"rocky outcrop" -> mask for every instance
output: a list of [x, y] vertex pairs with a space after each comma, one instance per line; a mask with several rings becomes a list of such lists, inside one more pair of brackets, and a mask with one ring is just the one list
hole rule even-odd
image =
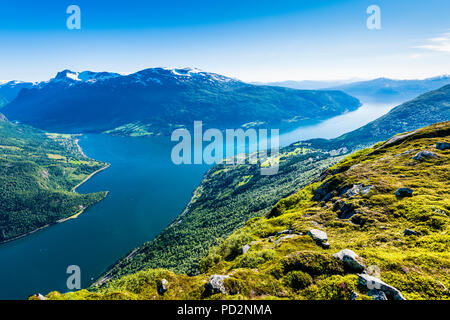
[[362, 184], [358, 184], [354, 185], [342, 195], [349, 198], [360, 194], [364, 196], [365, 195], [375, 186], [371, 185], [365, 186]]
[[413, 195], [413, 190], [410, 188], [400, 188], [395, 191], [395, 195], [398, 197], [412, 197]]
[[406, 236], [417, 235], [417, 232], [413, 230], [406, 228], [404, 231], [404, 235]]
[[5, 121], [5, 122], [9, 120], [1, 113], [0, 114], [0, 121]]
[[330, 245], [328, 241], [327, 234], [326, 232], [316, 229], [311, 229], [308, 233], [308, 235], [320, 245], [325, 248], [328, 248]]
[[439, 157], [434, 153], [433, 152], [426, 150], [424, 150], [419, 152], [412, 158], [415, 160], [422, 160], [426, 158], [430, 158]]
[[285, 239], [289, 239], [294, 237], [297, 235], [295, 234], [290, 234], [283, 236], [278, 239], [275, 241], [275, 245], [278, 245], [281, 241]]
[[333, 258], [334, 257], [341, 260], [347, 268], [354, 272], [362, 272], [365, 268], [366, 267], [363, 259], [360, 257], [353, 251], [349, 249], [345, 249], [333, 254]]
[[163, 294], [167, 291], [168, 287], [168, 281], [166, 279], [162, 279], [160, 284], [158, 288], [158, 293], [162, 295]]
[[403, 296], [399, 290], [387, 284], [381, 280], [375, 277], [371, 276], [367, 274], [358, 274], [358, 280], [361, 285], [365, 286], [370, 290], [378, 290], [382, 291], [389, 300], [406, 300]]
[[368, 291], [367, 295], [373, 298], [373, 300], [388, 300], [388, 299], [384, 292], [380, 290], [374, 289]]
[[333, 203], [333, 211], [339, 211], [338, 216], [341, 219], [348, 219], [352, 217], [352, 216], [356, 214], [355, 210], [354, 205], [345, 201], [341, 199], [338, 200]]
[[227, 275], [211, 275], [208, 282], [207, 286], [207, 290], [209, 294], [215, 294], [219, 293], [226, 294], [227, 292], [224, 284], [224, 280], [230, 277]]

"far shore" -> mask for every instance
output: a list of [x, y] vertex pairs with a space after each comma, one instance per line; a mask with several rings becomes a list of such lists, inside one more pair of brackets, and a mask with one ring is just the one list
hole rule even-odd
[[[47, 224], [36, 229], [23, 234], [17, 236], [13, 238], [2, 241], [0, 241], [0, 245], [3, 244], [20, 239], [50, 226], [56, 224], [62, 223], [68, 220], [75, 219], [87, 209], [90, 207], [86, 207], [79, 211], [75, 214], [65, 218], [60, 219], [54, 222]], [[102, 171], [108, 168], [111, 165], [108, 163], [106, 163], [105, 166], [97, 170], [86, 177], [86, 178], [71, 189], [71, 192], [76, 192], [76, 189], [93, 177], [93, 176]], [[81, 154], [87, 157], [82, 150], [78, 143], [78, 139], [74, 141], [77, 145]], [[105, 197], [103, 198], [99, 201], [97, 203], [103, 200], [108, 195], [109, 191], [106, 191]]]

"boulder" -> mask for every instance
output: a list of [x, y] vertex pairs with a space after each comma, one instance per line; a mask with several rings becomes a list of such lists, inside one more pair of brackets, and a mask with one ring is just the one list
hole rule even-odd
[[344, 265], [350, 269], [351, 270], [357, 272], [362, 272], [365, 268], [364, 260], [360, 257], [353, 251], [349, 249], [345, 249], [333, 254], [333, 258], [334, 257], [343, 261]]
[[365, 186], [362, 184], [356, 184], [358, 185], [354, 185], [344, 193], [344, 197], [345, 196], [349, 198], [360, 194], [364, 196], [365, 195], [374, 187], [373, 185]]
[[367, 295], [373, 298], [373, 300], [388, 300], [384, 292], [380, 290], [374, 289], [371, 290], [370, 289]]
[[425, 150], [417, 153], [413, 158], [415, 160], [421, 160], [425, 158], [439, 157], [436, 154], [430, 151], [426, 150]]
[[395, 136], [390, 139], [377, 149], [379, 149], [390, 146], [398, 144], [402, 142], [408, 138], [418, 132], [416, 131], [418, 130], [411, 132], [403, 134], [400, 134]]
[[211, 275], [208, 282], [207, 287], [210, 294], [215, 294], [219, 293], [226, 294], [227, 292], [224, 284], [224, 280], [230, 276], [226, 275]]
[[163, 294], [167, 291], [168, 287], [168, 281], [166, 279], [162, 279], [160, 284], [158, 288], [158, 292], [159, 294]]
[[276, 245], [283, 240], [286, 239], [292, 238], [296, 236], [295, 234], [288, 234], [290, 235], [283, 236], [278, 239], [275, 241], [275, 245]]
[[343, 219], [348, 219], [352, 217], [352, 216], [356, 214], [354, 206], [352, 203], [348, 203], [341, 199], [338, 200], [333, 203], [333, 211], [339, 211], [338, 214], [338, 218]]
[[370, 290], [378, 290], [382, 291], [389, 300], [406, 300], [403, 296], [399, 290], [385, 283], [381, 280], [375, 277], [362, 273], [364, 274], [358, 274], [358, 280], [361, 285], [365, 286]]
[[47, 297], [44, 296], [40, 293], [36, 294], [33, 296], [38, 300], [47, 300]]
[[413, 230], [406, 228], [405, 227], [404, 234], [405, 236], [416, 235], [417, 235], [417, 232]]
[[450, 149], [450, 143], [444, 142], [437, 142], [436, 144], [436, 148], [440, 150], [445, 150]]
[[247, 253], [250, 248], [250, 245], [247, 244], [243, 246], [241, 250], [242, 250], [242, 254], [243, 254]]
[[330, 247], [329, 246], [327, 235], [327, 233], [323, 231], [316, 229], [311, 229], [308, 233], [308, 235], [320, 245], [326, 248]]
[[413, 190], [410, 188], [400, 188], [396, 190], [395, 195], [399, 197], [412, 197], [413, 193]]

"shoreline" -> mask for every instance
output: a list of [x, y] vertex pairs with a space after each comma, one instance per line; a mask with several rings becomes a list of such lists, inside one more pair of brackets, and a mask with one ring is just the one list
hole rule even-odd
[[110, 164], [108, 163], [106, 163], [105, 166], [95, 171], [86, 177], [86, 178], [71, 189], [71, 192], [76, 192], [77, 187], [78, 188], [85, 183], [95, 175], [100, 172], [110, 167]]
[[[2, 241], [0, 241], [0, 245], [8, 243], [30, 235], [34, 233], [56, 224], [62, 223], [72, 219], [75, 219], [87, 209], [90, 207], [87, 207], [74, 214], [68, 217], [57, 220], [54, 222], [49, 223], [36, 229], [10, 239]], [[100, 172], [110, 167], [110, 163], [106, 163], [103, 167], [97, 170], [90, 174], [82, 181], [72, 188], [70, 192], [76, 192], [76, 189], [85, 183], [95, 175]], [[81, 154], [88, 158], [83, 152], [81, 147], [78, 143], [79, 139], [76, 139], [75, 142], [78, 147]], [[110, 191], [105, 191], [105, 196], [100, 200], [97, 203], [105, 199], [109, 192]]]

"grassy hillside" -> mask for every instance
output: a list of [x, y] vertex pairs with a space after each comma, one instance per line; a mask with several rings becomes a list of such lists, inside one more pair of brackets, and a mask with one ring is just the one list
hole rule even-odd
[[[150, 269], [107, 282], [103, 287], [93, 291], [83, 290], [67, 294], [51, 293], [46, 297], [54, 299], [251, 299], [260, 298], [305, 299], [371, 299], [375, 297], [417, 299], [449, 299], [450, 273], [450, 217], [449, 185], [450, 177], [450, 121], [427, 127], [353, 154], [327, 170], [318, 180], [277, 203], [267, 215], [252, 219], [217, 246], [210, 248], [208, 255], [201, 260], [202, 274], [195, 276], [177, 275], [165, 269]], [[333, 256], [344, 249], [352, 249], [358, 256], [351, 259]], [[327, 241], [313, 240], [314, 230], [326, 231]], [[367, 284], [368, 275], [385, 282], [373, 287]], [[213, 281], [209, 280], [211, 275], [223, 275], [228, 277]]]
[[439, 89], [424, 94], [412, 100], [397, 106], [385, 115], [358, 129], [331, 140], [314, 140], [313, 146], [323, 147], [327, 146], [333, 148], [347, 147], [349, 149], [354, 149], [384, 140], [398, 133], [413, 130], [439, 122], [450, 120], [450, 84]]
[[74, 138], [68, 135], [48, 134], [33, 128], [0, 120], [0, 242], [4, 242], [26, 234], [81, 212], [86, 208], [104, 198], [106, 193], [102, 192], [87, 194], [80, 194], [72, 192], [73, 188], [94, 172], [104, 167], [107, 164], [87, 158], [81, 151]]

